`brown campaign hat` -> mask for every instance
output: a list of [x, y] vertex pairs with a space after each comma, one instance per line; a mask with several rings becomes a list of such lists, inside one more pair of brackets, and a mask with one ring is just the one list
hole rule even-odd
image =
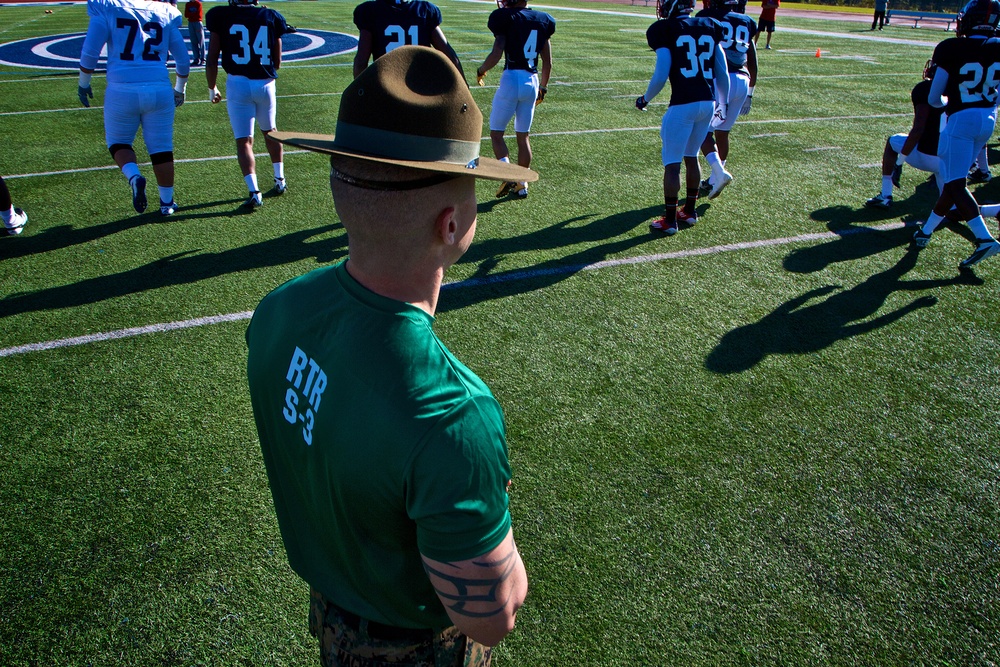
[[434, 49], [418, 46], [402, 46], [379, 58], [348, 86], [341, 98], [335, 135], [323, 135], [298, 132], [271, 132], [270, 136], [282, 143], [318, 152], [409, 167], [432, 172], [465, 175], [492, 180], [530, 182], [538, 180], [538, 173], [523, 167], [480, 156], [483, 117], [467, 85], [454, 65], [443, 55]]

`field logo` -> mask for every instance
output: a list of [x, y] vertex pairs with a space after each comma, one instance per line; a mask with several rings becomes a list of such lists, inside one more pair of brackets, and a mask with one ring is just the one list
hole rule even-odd
[[[40, 37], [0, 44], [0, 64], [41, 69], [78, 70], [85, 33], [68, 34]], [[322, 30], [300, 29], [296, 33], [282, 35], [282, 63], [310, 60], [339, 55], [356, 50], [358, 39], [346, 34]], [[104, 72], [106, 51], [103, 51], [96, 70]], [[190, 47], [188, 39], [184, 30], [186, 44]]]

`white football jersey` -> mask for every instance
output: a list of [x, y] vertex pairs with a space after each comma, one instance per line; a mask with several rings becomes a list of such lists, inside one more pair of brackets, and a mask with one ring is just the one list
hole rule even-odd
[[178, 75], [188, 76], [190, 59], [181, 31], [182, 17], [179, 11], [168, 2], [144, 0], [87, 0], [90, 21], [81, 54], [81, 68], [95, 69], [104, 46], [107, 45], [107, 83], [170, 83], [167, 68], [168, 51], [174, 57]]

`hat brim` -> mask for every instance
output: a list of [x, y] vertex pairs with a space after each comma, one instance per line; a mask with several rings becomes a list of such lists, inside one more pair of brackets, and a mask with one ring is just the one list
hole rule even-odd
[[305, 149], [310, 151], [401, 166], [430, 172], [447, 173], [497, 181], [524, 182], [534, 182], [538, 180], [537, 172], [524, 167], [490, 158], [480, 157], [475, 167], [444, 162], [403, 160], [389, 158], [336, 148], [333, 135], [328, 135], [273, 131], [267, 135], [280, 143]]

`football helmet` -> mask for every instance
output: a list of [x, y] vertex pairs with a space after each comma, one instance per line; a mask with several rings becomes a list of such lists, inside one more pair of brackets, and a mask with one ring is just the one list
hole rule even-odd
[[496, 0], [497, 8], [512, 8], [516, 6], [522, 2], [522, 0]]
[[1000, 21], [1000, 0], [969, 0], [957, 15], [956, 26], [956, 34], [961, 37], [975, 34], [991, 36], [995, 33], [997, 26]]
[[[657, 5], [657, 17], [660, 19], [666, 19], [675, 18], [682, 15], [689, 14], [694, 8], [694, 0], [658, 0]], [[999, 0], [994, 1], [1000, 2]]]
[[259, 0], [228, 0], [230, 6], [243, 6], [256, 5]]

